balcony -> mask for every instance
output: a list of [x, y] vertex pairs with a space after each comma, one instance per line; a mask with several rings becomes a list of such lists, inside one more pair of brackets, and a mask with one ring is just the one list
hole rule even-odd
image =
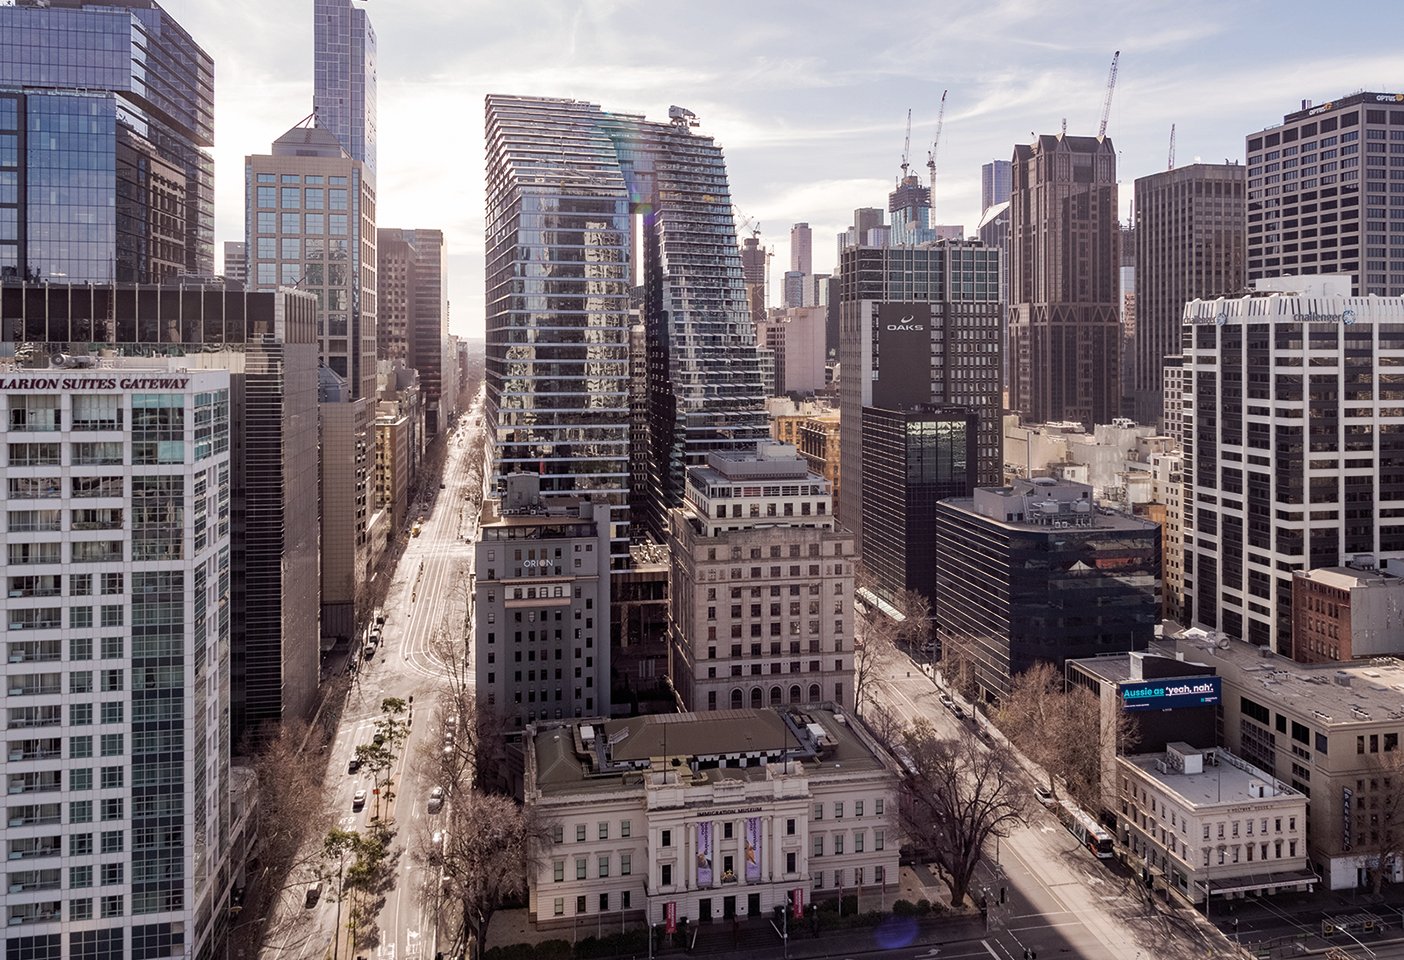
[[56, 857], [60, 855], [60, 839], [56, 837], [31, 838], [12, 840], [8, 855], [9, 860], [24, 860], [51, 857]]
[[46, 902], [45, 903], [18, 905], [11, 906], [8, 921], [9, 926], [23, 925], [29, 923], [56, 922], [61, 919], [60, 902]]

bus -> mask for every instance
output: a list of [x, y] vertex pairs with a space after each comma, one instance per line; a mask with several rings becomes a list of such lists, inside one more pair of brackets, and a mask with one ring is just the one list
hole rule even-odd
[[1094, 819], [1068, 800], [1064, 799], [1059, 801], [1056, 811], [1062, 823], [1092, 854], [1100, 859], [1110, 859], [1113, 855], [1113, 839], [1110, 833], [1100, 826]]

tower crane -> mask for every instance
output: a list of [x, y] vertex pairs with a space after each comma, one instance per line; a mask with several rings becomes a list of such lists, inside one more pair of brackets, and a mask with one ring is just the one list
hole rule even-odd
[[935, 135], [929, 151], [927, 164], [931, 191], [934, 197], [936, 174], [936, 159], [943, 126], [945, 101], [948, 91], [943, 90], [939, 108]]
[[1113, 94], [1117, 78], [1119, 57], [1119, 50], [1114, 52], [1109, 72], [1102, 115], [1097, 137], [1098, 141], [1104, 140], [1109, 119]]
[[1168, 157], [1167, 170], [1174, 170], [1176, 139], [1176, 126], [1172, 123], [1170, 134]]
[[905, 179], [908, 173], [909, 164], [911, 126], [911, 120], [912, 112], [909, 107], [907, 114], [906, 129], [902, 157], [900, 165], [902, 172], [902, 178]]

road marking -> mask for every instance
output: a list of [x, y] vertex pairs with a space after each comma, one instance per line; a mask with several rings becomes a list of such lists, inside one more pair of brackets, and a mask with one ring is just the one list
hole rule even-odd
[[997, 960], [1002, 960], [987, 940], [980, 940], [981, 944], [989, 954]]

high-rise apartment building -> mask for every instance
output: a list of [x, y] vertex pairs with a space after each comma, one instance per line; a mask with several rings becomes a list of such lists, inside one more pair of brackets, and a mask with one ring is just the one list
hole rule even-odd
[[55, 369], [43, 353], [27, 368], [10, 358], [0, 378], [0, 414], [7, 435], [1, 472], [6, 493], [8, 547], [0, 562], [7, 589], [3, 595], [7, 748], [0, 754], [8, 873], [3, 901], [6, 955], [36, 957], [215, 956], [230, 906], [230, 679], [232, 478], [230, 373], [188, 368], [184, 358], [59, 358]]
[[155, 0], [21, 0], [0, 8], [0, 277], [75, 282], [170, 282], [180, 275], [213, 274], [213, 62], [191, 37]]
[[449, 356], [447, 280], [443, 231], [436, 229], [381, 228], [377, 232], [377, 339], [380, 359], [402, 360], [418, 372], [428, 434], [432, 436], [441, 431], [454, 406], [456, 391], [456, 367]]
[[252, 290], [271, 290], [283, 285], [314, 293], [323, 307], [321, 345], [324, 364], [349, 384], [352, 398], [374, 397], [376, 386], [376, 239], [374, 190], [360, 162], [347, 155], [329, 129], [299, 125], [275, 140], [270, 155], [249, 155], [245, 162], [246, 196], [245, 240], [248, 254], [248, 284]]
[[1118, 414], [1121, 397], [1119, 369], [1120, 340], [1119, 239], [1115, 148], [1109, 138], [1043, 135], [1030, 144], [1016, 144], [1013, 155], [1010, 219], [1010, 362], [1009, 401], [1011, 409], [1030, 422], [1073, 421], [1089, 426], [1108, 422]]
[[75, 344], [97, 344], [119, 355], [175, 354], [188, 367], [229, 371], [232, 475], [230, 494], [232, 576], [229, 596], [231, 741], [235, 747], [290, 718], [309, 718], [315, 706], [319, 679], [319, 527], [318, 510], [317, 303], [310, 294], [291, 291], [248, 293], [214, 287], [111, 286], [13, 283], [0, 286], [0, 316], [5, 344], [23, 345], [18, 352], [39, 358], [73, 351]]
[[790, 270], [807, 275], [813, 274], [812, 251], [812, 230], [807, 222], [793, 224], [790, 235], [791, 249], [791, 263]]
[[367, 12], [354, 6], [351, 0], [314, 0], [314, 111], [316, 125], [328, 130], [351, 158], [363, 164], [367, 179], [374, 185], [377, 169], [376, 143], [377, 137], [377, 40]]
[[688, 711], [707, 711], [829, 701], [847, 708], [853, 704], [853, 602], [855, 550], [853, 536], [835, 524], [828, 485], [791, 446], [763, 442], [751, 453], [712, 453], [706, 466], [689, 468], [686, 504], [672, 512], [669, 544], [672, 567], [670, 582], [670, 670], [673, 686]]
[[1404, 199], [1404, 180], [1399, 179], [1395, 151], [1404, 132], [1404, 94], [1363, 92], [1315, 106], [1303, 100], [1302, 109], [1284, 116], [1283, 122], [1246, 136], [1247, 180], [1247, 280], [1306, 274], [1350, 274], [1355, 295], [1404, 296], [1404, 222], [1394, 218]]
[[223, 274], [227, 283], [233, 285], [243, 286], [247, 280], [246, 243], [234, 241], [225, 241], [223, 248]]
[[531, 722], [572, 717], [609, 716], [611, 703], [610, 554], [611, 507], [607, 502], [541, 497], [539, 474], [519, 473], [505, 477], [503, 497], [486, 501], [479, 539], [475, 545], [474, 662], [477, 695], [516, 732]]
[[[642, 286], [647, 365], [647, 436], [631, 438], [650, 450], [648, 489], [638, 501], [650, 507], [643, 523], [661, 537], [668, 508], [681, 502], [686, 468], [714, 450], [743, 449], [767, 434], [760, 371], [721, 150], [710, 138], [694, 133], [691, 112], [674, 107], [671, 123], [658, 123], [577, 101], [492, 95], [487, 98], [487, 403], [494, 484], [518, 468], [541, 474], [543, 497], [604, 494], [614, 506], [615, 561], [627, 562], [629, 475], [628, 338], [635, 214], [641, 214]], [[552, 231], [536, 230], [523, 217], [548, 216]]]
[[1194, 164], [1135, 180], [1135, 322], [1134, 350], [1129, 365], [1132, 378], [1123, 388], [1133, 407], [1125, 412], [1141, 423], [1158, 423], [1163, 416], [1163, 358], [1180, 352], [1181, 321], [1186, 302], [1238, 294], [1245, 286], [1246, 168], [1239, 164]]
[[982, 165], [981, 170], [982, 198], [982, 214], [993, 207], [1011, 200], [1012, 174], [1012, 162], [1008, 160], [1000, 160], [996, 159]]
[[935, 618], [937, 641], [944, 651], [961, 646], [972, 667], [981, 698], [994, 703], [1008, 693], [1012, 678], [1043, 660], [1061, 668], [1064, 660], [1146, 649], [1158, 620], [1159, 530], [1154, 522], [1100, 509], [1092, 500], [1092, 486], [1046, 478], [1016, 479], [1010, 488], [976, 488], [973, 497], [944, 500], [936, 506], [935, 550], [938, 554]]
[[1404, 298], [1352, 297], [1347, 276], [1260, 279], [1257, 295], [1229, 300], [1193, 301], [1185, 307], [1183, 340], [1184, 566], [1185, 621], [1291, 654], [1293, 571], [1340, 566], [1354, 555], [1393, 556], [1404, 550], [1404, 424], [1398, 416], [1404, 403], [1404, 382], [1395, 365], [1404, 366]]
[[975, 483], [998, 484], [1002, 476], [1002, 409], [999, 344], [1001, 311], [998, 295], [998, 252], [971, 240], [918, 247], [855, 247], [844, 251], [840, 272], [840, 360], [843, 373], [840, 385], [842, 484], [839, 517], [857, 536], [860, 551], [867, 552], [863, 527], [864, 477], [864, 408], [872, 407], [901, 412], [934, 403], [968, 408], [977, 415]]

